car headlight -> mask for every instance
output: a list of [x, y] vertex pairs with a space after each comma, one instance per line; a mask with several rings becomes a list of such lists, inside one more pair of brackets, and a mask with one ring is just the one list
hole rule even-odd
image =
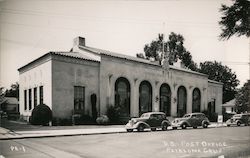
[[138, 121], [137, 120], [132, 119], [130, 123], [133, 125], [134, 124]]
[[174, 120], [172, 123], [176, 124], [180, 122], [180, 120]]

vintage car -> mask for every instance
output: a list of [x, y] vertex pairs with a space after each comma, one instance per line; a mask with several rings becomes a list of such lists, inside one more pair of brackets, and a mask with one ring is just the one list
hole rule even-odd
[[155, 131], [158, 128], [160, 128], [165, 131], [165, 129], [166, 131], [169, 125], [170, 127], [170, 123], [169, 121], [166, 117], [165, 113], [161, 112], [149, 112], [141, 115], [141, 117], [137, 118], [133, 118], [127, 123], [125, 127], [128, 132], [131, 132], [135, 129], [137, 129], [137, 131], [141, 131], [140, 132], [147, 128], [153, 130], [151, 131]]
[[175, 118], [172, 122], [171, 124], [173, 129], [178, 129], [176, 128], [180, 127], [183, 129], [187, 129], [185, 128], [190, 127], [197, 128], [198, 126], [202, 126], [203, 128], [207, 128], [210, 123], [210, 122], [206, 116], [204, 115], [206, 114], [200, 113], [189, 113], [191, 114], [186, 114], [181, 118]]
[[236, 114], [231, 117], [233, 118], [230, 118], [230, 119], [226, 121], [227, 126], [235, 125], [240, 126], [242, 124], [246, 125], [244, 126], [250, 125], [250, 114], [248, 113], [244, 113], [246, 114]]

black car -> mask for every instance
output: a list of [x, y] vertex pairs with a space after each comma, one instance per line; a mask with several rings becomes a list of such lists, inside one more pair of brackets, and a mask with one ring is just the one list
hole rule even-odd
[[210, 123], [210, 122], [206, 116], [204, 115], [206, 114], [200, 113], [189, 113], [191, 114], [186, 114], [181, 118], [175, 118], [175, 119], [171, 124], [173, 129], [178, 129], [176, 128], [180, 127], [183, 129], [187, 129], [185, 128], [190, 127], [197, 128], [198, 126], [202, 126], [203, 128], [207, 128]]
[[246, 114], [236, 114], [231, 117], [233, 118], [230, 118], [230, 119], [226, 121], [227, 126], [235, 125], [240, 126], [242, 124], [247, 125], [245, 126], [250, 125], [250, 114], [248, 113], [244, 113]]
[[165, 131], [165, 129], [166, 131], [169, 125], [170, 127], [170, 123], [169, 121], [166, 117], [165, 113], [161, 112], [149, 112], [141, 115], [141, 117], [137, 118], [133, 118], [127, 123], [125, 127], [128, 132], [132, 132], [135, 128], [136, 129], [139, 131], [143, 131], [147, 128], [152, 130], [153, 131], [157, 130], [156, 129], [156, 128], [160, 128]]

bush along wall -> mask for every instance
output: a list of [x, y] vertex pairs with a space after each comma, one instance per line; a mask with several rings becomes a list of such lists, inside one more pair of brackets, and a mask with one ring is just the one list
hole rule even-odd
[[204, 113], [208, 118], [210, 122], [217, 122], [218, 114], [214, 112], [210, 112], [206, 110], [205, 110], [201, 113]]
[[30, 123], [33, 125], [49, 125], [49, 122], [52, 121], [52, 112], [50, 108], [46, 105], [45, 104], [41, 104], [37, 106], [35, 106], [35, 107], [32, 111], [32, 113], [30, 119]]
[[121, 124], [121, 115], [120, 108], [117, 106], [115, 106], [109, 105], [107, 111], [107, 116], [109, 119], [109, 124]]

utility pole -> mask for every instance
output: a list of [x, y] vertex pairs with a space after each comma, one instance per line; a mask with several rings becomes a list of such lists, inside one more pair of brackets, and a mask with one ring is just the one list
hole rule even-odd
[[[250, 37], [249, 40], [249, 64], [248, 62], [249, 66], [249, 81], [250, 79]], [[249, 88], [249, 90], [250, 90], [250, 89]], [[250, 97], [250, 96], [249, 95], [249, 97]], [[249, 101], [250, 101], [250, 100], [249, 99]]]
[[248, 87], [248, 95], [249, 93], [248, 100], [248, 105], [247, 112], [250, 112], [250, 108], [249, 110], [250, 104], [250, 37], [249, 40], [249, 74]]
[[[165, 51], [164, 46], [165, 46], [164, 39], [165, 36], [164, 35], [165, 30], [164, 32], [165, 28], [165, 21], [163, 24], [163, 30], [162, 45], [162, 66], [164, 70], [165, 71], [169, 71], [169, 59], [168, 50], [166, 49]], [[165, 53], [166, 50], [166, 55]]]

